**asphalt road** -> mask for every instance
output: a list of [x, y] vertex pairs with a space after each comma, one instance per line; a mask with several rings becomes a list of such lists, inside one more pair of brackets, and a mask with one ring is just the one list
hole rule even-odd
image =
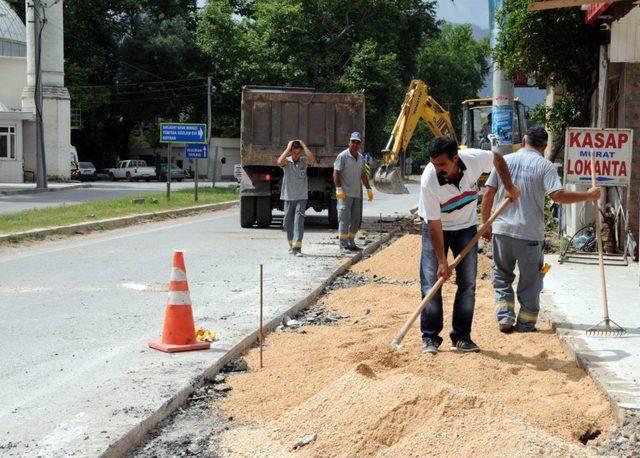
[[[59, 190], [50, 192], [6, 195], [0, 195], [0, 214], [8, 214], [30, 209], [66, 205], [71, 205], [91, 201], [99, 201], [116, 199], [132, 195], [165, 192], [167, 183], [159, 182], [104, 182], [89, 183], [90, 187], [73, 189]], [[195, 187], [193, 182], [176, 182], [171, 184], [172, 190]], [[211, 182], [201, 182], [199, 187], [211, 186]], [[218, 183], [217, 186], [232, 185], [235, 183]]]
[[[0, 334], [3, 343], [0, 358], [0, 456], [93, 456], [130, 430], [257, 326], [259, 263], [265, 264], [265, 317], [275, 317], [313, 291], [341, 262], [335, 232], [327, 227], [326, 218], [309, 215], [303, 250], [307, 256], [298, 259], [287, 255], [285, 237], [276, 224], [270, 229], [240, 229], [236, 209], [209, 214], [27, 246], [0, 250], [0, 317]], [[160, 336], [167, 294], [166, 289], [173, 249], [184, 249], [196, 325], [217, 331], [219, 338], [211, 350], [170, 355], [148, 349], [147, 342]], [[364, 204], [365, 216], [404, 214], [417, 205], [417, 185], [412, 184], [412, 195], [392, 196], [378, 194], [375, 202]]]

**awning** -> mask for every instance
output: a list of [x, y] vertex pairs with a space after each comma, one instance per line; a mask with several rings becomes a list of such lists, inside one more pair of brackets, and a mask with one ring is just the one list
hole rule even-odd
[[614, 2], [604, 2], [588, 5], [585, 15], [586, 23], [593, 24], [604, 11]]

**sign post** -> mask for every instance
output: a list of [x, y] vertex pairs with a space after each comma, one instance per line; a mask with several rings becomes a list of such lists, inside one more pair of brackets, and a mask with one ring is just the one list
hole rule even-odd
[[[183, 123], [160, 123], [160, 143], [167, 143], [168, 149], [166, 174], [167, 184], [167, 200], [170, 200], [171, 186], [171, 151], [170, 144], [178, 143], [181, 144], [206, 144], [207, 140], [207, 128], [206, 124]], [[196, 202], [197, 200], [197, 187], [196, 189]]]
[[208, 159], [208, 149], [206, 144], [187, 144], [185, 147], [185, 158], [191, 159], [195, 159], [195, 166], [194, 189], [194, 197], [196, 203], [198, 200], [198, 159]]
[[[594, 150], [595, 160], [593, 164], [596, 183], [601, 186], [626, 188], [626, 193], [628, 197], [631, 175], [631, 159], [633, 139], [633, 129], [588, 128], [568, 127], [566, 130], [564, 164], [564, 184], [590, 184], [592, 179], [591, 175], [592, 171], [591, 151]], [[624, 210], [626, 214], [623, 238], [624, 260], [627, 263], [627, 238], [629, 201], [627, 197]]]

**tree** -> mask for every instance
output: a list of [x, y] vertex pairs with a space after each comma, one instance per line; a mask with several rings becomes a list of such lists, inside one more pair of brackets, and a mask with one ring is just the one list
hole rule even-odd
[[584, 18], [584, 12], [578, 8], [564, 8], [532, 12], [527, 11], [527, 6], [530, 0], [506, 0], [497, 18], [500, 27], [500, 31], [494, 51], [494, 57], [502, 69], [513, 78], [518, 74], [533, 76], [540, 85], [555, 86], [563, 88], [565, 95], [560, 103], [544, 115], [547, 127], [562, 138], [561, 134], [565, 127], [571, 125], [589, 125], [589, 106], [592, 94], [597, 87], [599, 46], [603, 38], [602, 33], [597, 26], [586, 24]]

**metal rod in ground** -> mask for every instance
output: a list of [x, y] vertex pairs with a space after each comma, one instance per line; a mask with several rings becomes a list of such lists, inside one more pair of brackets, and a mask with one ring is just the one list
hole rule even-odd
[[[392, 340], [391, 345], [394, 350], [397, 349], [412, 325], [429, 302], [442, 286], [444, 283], [444, 278], [440, 277], [427, 293], [410, 317]], [[450, 270], [453, 270], [470, 251], [475, 245], [485, 231], [510, 203], [509, 199], [505, 199], [487, 221], [479, 227], [476, 235], [472, 238], [449, 266]]]
[[263, 331], [263, 266], [261, 263], [260, 268], [260, 314], [259, 312], [260, 318], [259, 344], [260, 346], [260, 368], [263, 368], [263, 342], [264, 338]]

